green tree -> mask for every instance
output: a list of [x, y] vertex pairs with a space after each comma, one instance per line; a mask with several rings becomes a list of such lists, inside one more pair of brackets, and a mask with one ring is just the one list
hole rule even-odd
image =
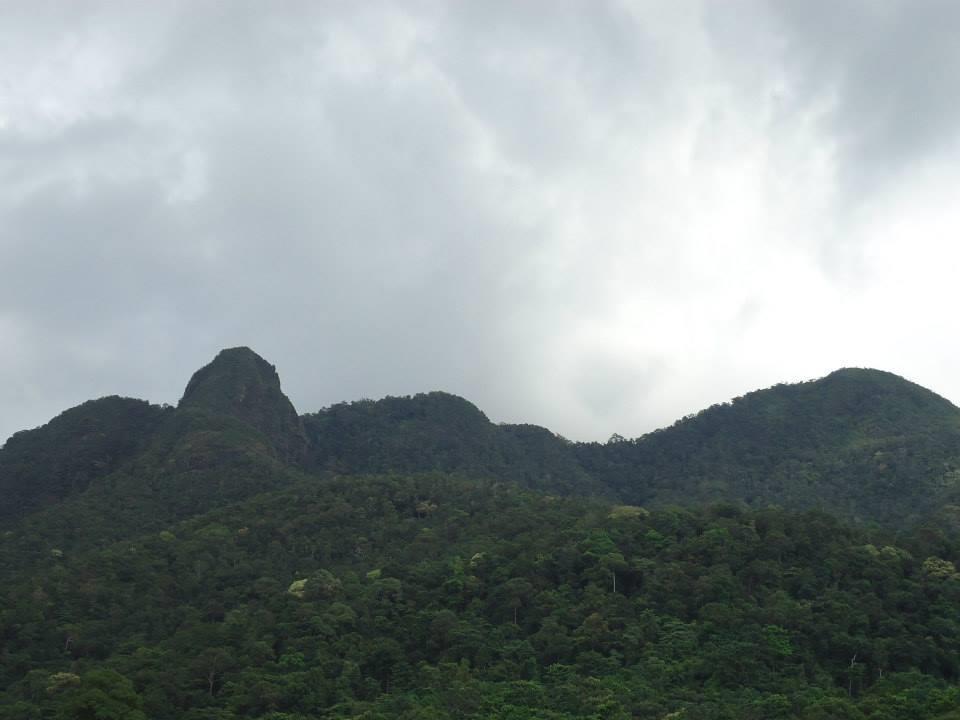
[[142, 700], [135, 690], [129, 679], [112, 670], [98, 669], [82, 674], [80, 683], [63, 693], [57, 705], [55, 715], [58, 720], [148, 720], [142, 710]]

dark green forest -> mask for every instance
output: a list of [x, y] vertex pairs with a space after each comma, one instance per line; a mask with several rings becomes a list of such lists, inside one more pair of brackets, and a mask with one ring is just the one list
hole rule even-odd
[[634, 440], [576, 444], [534, 425], [496, 425], [468, 401], [443, 393], [351, 402], [298, 417], [271, 366], [246, 348], [234, 348], [194, 374], [178, 408], [108, 397], [67, 411], [41, 428], [14, 435], [0, 451], [0, 719], [186, 720], [353, 718], [505, 718], [804, 719], [947, 720], [960, 718], [960, 506], [960, 410], [933, 393], [886, 372], [844, 369], [817, 381], [758, 391]]

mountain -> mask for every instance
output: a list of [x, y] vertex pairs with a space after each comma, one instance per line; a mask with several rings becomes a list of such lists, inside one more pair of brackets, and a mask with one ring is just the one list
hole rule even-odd
[[578, 445], [578, 457], [584, 469], [626, 501], [641, 504], [695, 504], [724, 500], [762, 507], [771, 503], [797, 509], [820, 507], [856, 520], [900, 523], [920, 517], [960, 498], [960, 410], [942, 397], [890, 373], [866, 369], [841, 369], [819, 380], [761, 390], [678, 421], [672, 426], [631, 441]]
[[943, 505], [960, 501], [960, 410], [939, 395], [890, 373], [867, 369], [841, 369], [819, 380], [760, 390], [682, 420], [669, 427], [632, 440], [617, 439], [607, 443], [571, 443], [537, 426], [493, 425], [472, 403], [441, 393], [340, 404], [304, 417], [310, 449], [308, 467], [347, 473], [453, 471], [471, 476], [503, 479], [546, 492], [607, 497], [642, 506], [693, 505], [723, 501], [761, 508], [773, 504], [795, 509], [823, 508], [855, 520], [902, 524], [923, 517]]
[[[607, 443], [572, 443], [537, 425], [495, 425], [470, 401], [442, 392], [341, 403], [301, 417], [282, 390], [275, 368], [247, 347], [225, 349], [190, 378], [177, 409], [162, 409], [137, 400], [106, 398], [72, 409], [42, 428], [15, 435], [0, 451], [1, 524], [92, 489], [117, 504], [117, 487], [140, 487], [151, 476], [150, 513], [171, 520], [207, 502], [234, 501], [248, 492], [277, 488], [294, 475], [446, 472], [481, 479], [510, 482], [551, 494], [598, 497], [649, 507], [727, 502], [761, 508], [772, 504], [795, 509], [823, 508], [856, 521], [901, 524], [917, 521], [944, 506], [960, 503], [960, 410], [939, 395], [890, 373], [866, 369], [842, 369], [818, 380], [760, 390], [683, 419], [669, 427], [632, 440], [617, 438]], [[261, 469], [240, 471], [255, 459]]]
[[33, 529], [0, 546], [0, 555], [26, 562], [37, 559], [36, 549], [17, 540], [41, 533], [52, 547], [91, 547], [146, 532], [260, 493], [289, 485], [301, 477], [298, 463], [303, 459], [306, 447], [302, 424], [288, 398], [282, 392], [274, 368], [247, 348], [236, 348], [222, 352], [192, 377], [177, 408], [162, 408], [139, 401], [107, 398], [74, 408], [40, 429], [14, 435], [0, 451], [0, 487], [5, 491], [0, 523]]
[[473, 404], [459, 397], [441, 392], [432, 392], [408, 397], [390, 397], [377, 401], [367, 400], [339, 404], [304, 417], [309, 447], [308, 468], [351, 474], [394, 472], [407, 473], [438, 471], [515, 482], [526, 487], [559, 494], [613, 497], [607, 487], [593, 479], [579, 464], [573, 444], [548, 430], [531, 425], [495, 425]]
[[196, 372], [188, 383], [178, 407], [182, 409], [200, 409], [212, 414], [234, 417], [262, 433], [269, 441], [280, 460], [295, 464], [302, 461], [306, 448], [306, 440], [302, 423], [293, 405], [281, 389], [279, 378], [274, 367], [247, 347], [239, 347], [222, 350], [213, 361]]
[[344, 403], [300, 417], [282, 390], [275, 368], [247, 347], [226, 349], [191, 377], [177, 408], [161, 408], [142, 401], [106, 398], [74, 408], [42, 428], [17, 434], [0, 451], [0, 489], [4, 490], [0, 524], [14, 522], [42, 509], [46, 513], [32, 521], [45, 524], [55, 537], [83, 537], [92, 542], [167, 523], [289, 483], [304, 474], [416, 473], [438, 471], [511, 482], [552, 493], [612, 497], [608, 489], [594, 480], [577, 464], [573, 444], [540, 427], [494, 425], [480, 410], [462, 398], [438, 392], [400, 398]]
[[83, 491], [95, 479], [108, 475], [143, 450], [161, 422], [164, 413], [161, 408], [144, 401], [117, 397], [104, 397], [66, 411], [42, 427], [13, 435], [0, 450], [0, 520], [21, 516], [61, 501], [67, 497]]
[[570, 720], [578, 718], [957, 720], [960, 703], [960, 502], [960, 411], [942, 397], [887, 372], [846, 368], [814, 381], [753, 392], [636, 439], [574, 444], [540, 426], [495, 424], [467, 400], [441, 392], [341, 403], [300, 417], [282, 390], [275, 368], [246, 347], [224, 350], [191, 378], [176, 409], [116, 396], [84, 403], [36, 429], [16, 434], [0, 449], [0, 720], [315, 720], [341, 718], [420, 720]]

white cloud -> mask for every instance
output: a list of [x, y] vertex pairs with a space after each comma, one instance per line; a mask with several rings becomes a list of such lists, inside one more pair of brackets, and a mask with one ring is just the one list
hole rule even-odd
[[206, 4], [21, 6], [0, 29], [0, 62], [9, 71], [0, 93], [0, 343], [18, 349], [0, 396], [0, 435], [41, 422], [71, 403], [113, 391], [174, 402], [189, 374], [222, 346], [250, 344], [275, 363], [301, 412], [344, 399], [442, 388], [468, 396], [497, 420], [539, 422], [576, 439], [639, 434], [701, 407], [760, 386], [821, 375], [841, 365], [873, 365], [899, 372], [957, 399], [950, 283], [959, 262], [950, 238], [956, 229], [956, 93], [949, 88], [960, 53], [948, 39], [960, 13], [902, 3], [834, 4], [668, 2], [392, 3]]

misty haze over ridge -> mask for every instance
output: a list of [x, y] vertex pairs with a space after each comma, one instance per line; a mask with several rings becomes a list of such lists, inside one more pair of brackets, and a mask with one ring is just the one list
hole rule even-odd
[[376, 2], [355, 6], [222, 7], [182, 3], [119, 8], [98, 4], [5, 7], [0, 58], [10, 77], [0, 101], [0, 343], [0, 437], [40, 423], [85, 399], [115, 393], [173, 403], [185, 376], [219, 347], [248, 342], [276, 363], [299, 409], [314, 409], [352, 398], [410, 394], [438, 387], [470, 399], [497, 421], [534, 421], [574, 439], [605, 439], [613, 432], [634, 436], [757, 387], [817, 377], [843, 366], [885, 367], [954, 398], [960, 397], [952, 291], [957, 268], [957, 76], [959, 11], [950, 3], [743, 3], [726, 12], [709, 3], [485, 3], [481, 6]]

